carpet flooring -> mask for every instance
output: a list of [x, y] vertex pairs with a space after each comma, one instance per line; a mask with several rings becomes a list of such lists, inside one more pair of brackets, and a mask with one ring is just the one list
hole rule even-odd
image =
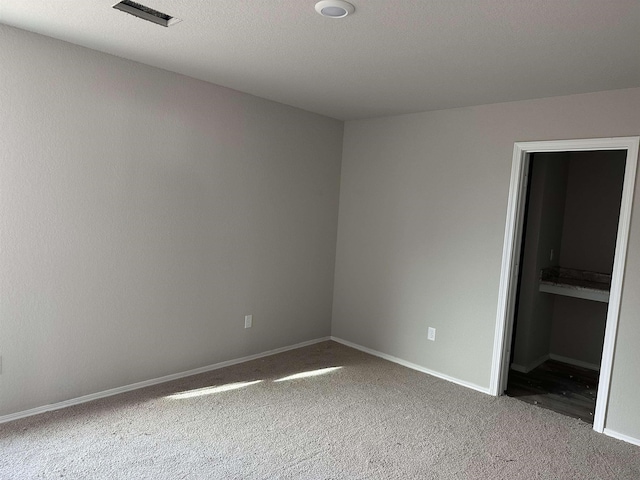
[[532, 479], [640, 479], [640, 448], [594, 432], [589, 424], [505, 396], [493, 397], [426, 375], [332, 342], [322, 343], [191, 377], [0, 425], [0, 478], [4, 480], [45, 478], [100, 479]]

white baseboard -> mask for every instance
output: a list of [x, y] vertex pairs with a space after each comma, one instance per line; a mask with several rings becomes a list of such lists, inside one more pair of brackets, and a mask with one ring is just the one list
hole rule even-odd
[[489, 388], [484, 387], [443, 374], [418, 365], [404, 360], [366, 347], [332, 336], [331, 340], [372, 355], [406, 367], [415, 370], [419, 371], [450, 382], [472, 389], [490, 395]]
[[539, 366], [550, 358], [550, 355], [546, 354], [531, 362], [525, 366], [513, 363], [510, 366], [511, 369], [522, 373], [528, 373]]
[[186, 377], [211, 371], [238, 364], [273, 355], [315, 344], [325, 341], [331, 340], [331, 337], [323, 337], [293, 345], [279, 348], [252, 355], [226, 361], [198, 368], [183, 372], [172, 374], [136, 383], [99, 392], [27, 410], [6, 415], [0, 416], [0, 424], [39, 414], [56, 410], [131, 391], [179, 379]]
[[529, 370], [525, 367], [518, 364], [513, 363], [510, 365], [510, 369], [521, 373], [525, 373], [525, 374], [529, 372]]
[[635, 438], [627, 435], [622, 434], [612, 430], [605, 428], [603, 431], [604, 434], [609, 436], [635, 445], [640, 446], [640, 439]]
[[510, 366], [511, 369], [522, 373], [528, 373], [549, 359], [557, 361], [571, 365], [596, 371], [600, 371], [600, 365], [593, 364], [570, 358], [554, 354], [549, 354], [543, 356], [531, 363], [525, 366], [513, 363]]
[[596, 371], [600, 371], [600, 365], [593, 364], [579, 360], [574, 359], [554, 354], [549, 354], [549, 358], [560, 362], [580, 367]]

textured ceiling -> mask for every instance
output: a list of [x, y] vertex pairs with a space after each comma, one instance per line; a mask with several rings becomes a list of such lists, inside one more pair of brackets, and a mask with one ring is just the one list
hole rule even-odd
[[332, 117], [350, 119], [640, 86], [640, 0], [352, 0], [357, 12], [341, 20], [322, 18], [314, 9], [315, 0], [136, 0], [183, 20], [167, 29], [111, 8], [117, 0], [0, 0], [0, 22], [183, 74]]

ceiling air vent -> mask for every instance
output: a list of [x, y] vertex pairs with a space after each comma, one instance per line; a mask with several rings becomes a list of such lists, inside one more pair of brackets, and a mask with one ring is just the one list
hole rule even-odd
[[164, 13], [151, 8], [129, 0], [124, 0], [112, 6], [113, 8], [130, 14], [142, 19], [167, 27], [171, 26], [181, 21], [181, 19], [176, 18]]

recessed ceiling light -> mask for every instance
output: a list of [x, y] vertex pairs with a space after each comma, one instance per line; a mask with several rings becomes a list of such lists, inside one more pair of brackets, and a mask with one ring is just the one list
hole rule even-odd
[[341, 0], [323, 0], [318, 2], [315, 6], [315, 10], [320, 14], [326, 17], [333, 18], [341, 18], [345, 17], [350, 14], [354, 13], [355, 7], [351, 4], [345, 1]]

